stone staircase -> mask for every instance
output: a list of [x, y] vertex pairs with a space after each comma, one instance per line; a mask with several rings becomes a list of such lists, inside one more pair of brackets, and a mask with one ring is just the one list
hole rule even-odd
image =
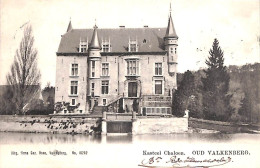
[[119, 109], [118, 104], [119, 106], [118, 101], [124, 96], [120, 95], [119, 96], [108, 103], [106, 107], [106, 111], [109, 112], [116, 112], [117, 114], [118, 111], [118, 107]]
[[[115, 112], [118, 110], [114, 110], [117, 108], [117, 101], [122, 98], [122, 96], [118, 96], [118, 97], [109, 102], [106, 106], [94, 106], [92, 111], [91, 115], [100, 116], [102, 116], [103, 111], [111, 112]], [[109, 110], [113, 109], [112, 110], [112, 111]]]

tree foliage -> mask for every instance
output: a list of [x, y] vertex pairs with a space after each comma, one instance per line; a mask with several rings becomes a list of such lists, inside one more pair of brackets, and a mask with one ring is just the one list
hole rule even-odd
[[[259, 123], [260, 121], [260, 69], [260, 63], [257, 63], [253, 64], [248, 64], [241, 66], [230, 66], [229, 69], [230, 76], [232, 81], [240, 84], [239, 89], [242, 90], [242, 94], [240, 97], [241, 102], [238, 111], [238, 113], [241, 117], [241, 121], [248, 122]], [[231, 89], [235, 86], [230, 85]]]
[[[228, 94], [233, 94], [230, 102], [231, 107], [234, 109], [234, 113], [232, 114], [231, 119], [234, 122], [246, 122], [259, 123], [260, 119], [260, 78], [260, 63], [255, 63], [253, 64], [248, 64], [241, 66], [230, 65], [227, 69], [227, 71], [230, 77], [229, 90]], [[197, 118], [203, 118], [202, 94], [203, 92], [201, 78], [206, 76], [203, 70], [199, 70], [191, 73], [194, 75], [195, 93], [195, 101], [192, 101], [190, 107], [192, 109], [196, 109], [194, 113], [190, 110], [190, 116]], [[184, 74], [183, 73], [178, 73], [177, 78], [178, 86], [179, 90]]]
[[44, 102], [44, 106], [48, 109], [46, 110], [52, 111], [52, 114], [54, 110], [54, 106], [55, 92], [55, 88], [52, 86], [51, 86], [49, 82], [48, 82], [46, 87], [43, 89], [41, 93], [42, 93], [42, 97]]
[[186, 71], [184, 74], [182, 79], [178, 88], [175, 92], [173, 96], [173, 113], [175, 116], [182, 117], [184, 114], [184, 112], [187, 108], [192, 114], [196, 114], [197, 112], [196, 103], [197, 103], [194, 98], [196, 94], [195, 89], [194, 75], [189, 71]]
[[202, 83], [203, 105], [203, 112], [204, 116], [206, 119], [215, 120], [220, 120], [225, 121], [229, 120], [233, 110], [230, 105], [230, 100], [232, 96], [228, 94], [229, 88], [229, 84], [230, 78], [225, 65], [224, 67], [224, 54], [222, 50], [219, 45], [218, 39], [214, 39], [213, 46], [212, 44], [212, 49], [210, 49], [209, 54], [210, 55], [206, 61], [208, 67], [205, 71], [204, 69], [205, 77], [201, 78]]
[[13, 95], [11, 100], [14, 105], [15, 110], [16, 114], [22, 114], [26, 113], [27, 109], [26, 107], [35, 97], [39, 96], [40, 90], [40, 83], [39, 85], [41, 75], [39, 70], [37, 66], [37, 50], [33, 47], [34, 42], [34, 38], [32, 34], [32, 30], [31, 26], [24, 27], [23, 37], [20, 43], [19, 49], [16, 50], [16, 52], [13, 64], [11, 65], [11, 69], [9, 73], [8, 73], [6, 77], [8, 85], [11, 87], [11, 91]]
[[14, 109], [15, 111], [14, 106], [15, 106], [13, 102], [12, 103], [13, 93], [11, 91], [11, 87], [7, 85], [4, 85], [0, 86], [0, 114], [3, 115], [10, 115], [14, 114]]
[[241, 116], [243, 116], [243, 119], [241, 120], [246, 121], [250, 121], [251, 119], [251, 110], [252, 112], [251, 106], [251, 102], [250, 104], [248, 93], [246, 92], [244, 97], [241, 102], [241, 107], [238, 111], [238, 114]]

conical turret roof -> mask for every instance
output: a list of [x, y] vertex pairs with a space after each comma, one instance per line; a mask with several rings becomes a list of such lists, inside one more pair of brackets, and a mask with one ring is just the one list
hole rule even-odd
[[91, 43], [89, 48], [92, 49], [101, 49], [98, 36], [97, 29], [98, 28], [95, 24], [93, 33]]
[[67, 30], [67, 32], [71, 30], [72, 30], [72, 25], [71, 20], [70, 20]]
[[170, 12], [169, 21], [168, 19], [168, 24], [165, 37], [173, 37], [178, 38], [178, 37], [175, 30], [171, 15], [171, 14]]

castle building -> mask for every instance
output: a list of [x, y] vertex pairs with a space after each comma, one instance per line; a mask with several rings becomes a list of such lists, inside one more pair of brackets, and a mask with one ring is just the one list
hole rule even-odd
[[79, 114], [83, 113], [88, 114], [97, 114], [105, 111], [119, 113], [125, 113], [135, 111], [144, 115], [154, 115], [171, 114], [172, 95], [177, 86], [176, 77], [177, 73], [178, 39], [170, 13], [168, 20], [168, 26], [165, 28], [149, 28], [147, 25], [142, 28], [126, 28], [123, 26], [116, 28], [100, 29], [95, 25], [93, 29], [73, 29], [70, 21], [67, 31], [62, 37], [60, 43], [57, 53], [56, 66], [56, 77], [55, 100], [59, 107], [56, 113], [66, 114], [71, 113]]

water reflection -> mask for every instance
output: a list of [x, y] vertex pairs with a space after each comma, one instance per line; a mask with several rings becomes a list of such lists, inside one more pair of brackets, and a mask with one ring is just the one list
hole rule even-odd
[[69, 144], [85, 142], [96, 143], [100, 143], [101, 141], [101, 137], [98, 135], [92, 135], [94, 136], [80, 134], [76, 135], [58, 134], [38, 133], [11, 133], [1, 132], [0, 135], [0, 144], [18, 144], [22, 143], [24, 144], [28, 143], [33, 144]]
[[34, 133], [12, 133], [0, 132], [0, 144], [28, 144], [26, 143], [33, 144], [65, 144], [88, 143], [95, 144], [106, 143], [110, 144], [119, 143], [125, 143], [130, 144], [135, 143], [158, 142], [168, 142], [199, 143], [221, 143], [239, 141], [246, 141], [246, 143], [250, 143], [250, 142], [254, 143], [260, 141], [260, 134], [223, 134], [219, 133], [215, 134], [186, 133], [180, 134], [168, 134], [146, 135], [119, 135], [121, 136], [116, 135], [110, 136], [92, 135], [76, 134], [78, 135], [60, 134]]

